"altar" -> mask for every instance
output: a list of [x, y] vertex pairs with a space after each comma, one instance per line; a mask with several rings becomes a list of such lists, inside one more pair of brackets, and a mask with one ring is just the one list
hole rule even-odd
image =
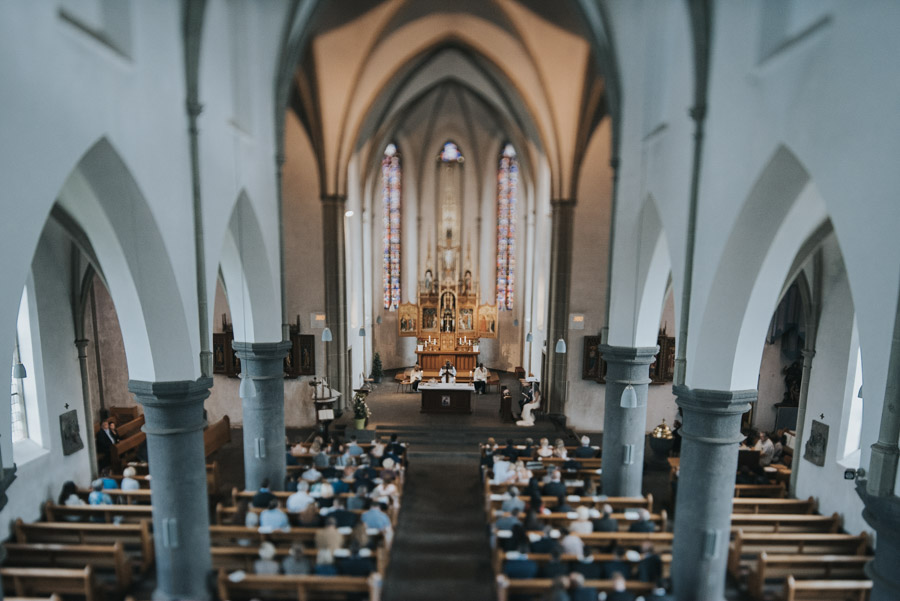
[[471, 394], [474, 390], [474, 385], [466, 383], [438, 383], [421, 382], [418, 389], [421, 394], [421, 413], [472, 413]]
[[458, 381], [462, 380], [471, 381], [472, 377], [470, 374], [477, 366], [479, 352], [467, 350], [449, 350], [422, 350], [416, 352], [418, 363], [426, 374], [426, 378], [435, 374], [449, 361], [456, 369]]

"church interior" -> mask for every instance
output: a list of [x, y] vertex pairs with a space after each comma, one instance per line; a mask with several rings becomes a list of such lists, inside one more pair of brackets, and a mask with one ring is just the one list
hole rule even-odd
[[0, 337], [10, 354], [11, 412], [0, 414], [0, 597], [49, 599], [614, 600], [900, 600], [900, 200], [899, 3], [831, 0], [456, 0], [160, 0], [19, 0], [0, 4], [0, 203]]

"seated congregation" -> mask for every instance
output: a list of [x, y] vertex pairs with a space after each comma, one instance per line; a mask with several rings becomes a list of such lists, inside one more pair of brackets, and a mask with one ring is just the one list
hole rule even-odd
[[[504, 447], [492, 439], [481, 445], [481, 465], [499, 600], [574, 601], [671, 599], [673, 532], [666, 510], [650, 494], [643, 497], [609, 497], [602, 494], [600, 457], [585, 435], [580, 446], [568, 447], [561, 441], [507, 440]], [[765, 434], [749, 433], [747, 449], [752, 465], [744, 456], [736, 475], [727, 573], [733, 587], [746, 598], [761, 601], [771, 599], [866, 599], [872, 584], [862, 569], [872, 555], [868, 536], [842, 533], [840, 515], [818, 516], [816, 499], [785, 499], [782, 459], [790, 465], [790, 454], [779, 431], [777, 448]], [[677, 485], [678, 457], [672, 457], [672, 487]], [[759, 438], [763, 450], [752, 447]]]
[[[345, 443], [336, 438], [287, 445], [288, 474], [282, 490], [272, 490], [267, 481], [257, 490], [233, 489], [225, 500], [218, 489], [211, 489], [210, 502], [215, 504], [210, 521], [212, 573], [209, 578], [210, 594], [219, 599], [280, 598], [379, 599], [396, 523], [406, 467], [406, 446], [393, 439], [359, 445], [353, 437]], [[145, 589], [154, 576], [154, 544], [151, 503], [152, 486], [146, 462], [130, 462], [119, 474], [104, 466], [100, 477], [88, 486], [69, 481], [62, 484], [59, 496], [44, 505], [43, 520], [32, 524], [17, 520], [12, 541], [5, 543], [6, 557], [1, 572], [5, 594], [33, 597], [57, 594], [88, 599], [120, 599]], [[210, 474], [218, 473], [218, 463], [207, 466]]]

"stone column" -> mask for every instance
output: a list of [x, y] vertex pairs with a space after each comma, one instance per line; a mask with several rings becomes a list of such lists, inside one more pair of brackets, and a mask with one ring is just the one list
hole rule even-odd
[[[659, 346], [634, 348], [602, 345], [600, 350], [603, 358], [607, 363], [604, 418], [602, 490], [607, 496], [641, 496], [644, 452], [645, 444], [647, 396], [650, 381], [649, 368], [659, 350]], [[637, 403], [632, 407], [622, 407], [622, 395], [628, 384], [634, 388]]]
[[727, 557], [730, 534], [730, 519], [735, 482], [739, 444], [743, 439], [740, 429], [741, 417], [757, 399], [757, 390], [727, 391], [692, 389], [685, 386], [674, 386], [673, 391], [684, 414], [680, 463], [674, 532], [672, 575], [676, 596], [680, 601], [719, 601], [724, 599]]
[[206, 424], [202, 405], [213, 382], [211, 378], [201, 378], [196, 381], [147, 382], [130, 380], [129, 389], [144, 408], [145, 424], [142, 430], [146, 433], [153, 495], [152, 507], [156, 568], [156, 587], [152, 599], [163, 601], [182, 599], [206, 600], [210, 598], [207, 581], [211, 566], [209, 527], [209, 514], [203, 430]]
[[790, 496], [795, 496], [796, 490], [797, 476], [802, 455], [799, 448], [804, 435], [804, 429], [812, 362], [816, 354], [809, 344], [814, 335], [807, 332], [807, 338], [808, 348], [801, 351], [803, 361], [800, 392], [799, 395], [798, 410], [795, 431], [795, 448], [792, 458], [791, 473], [789, 483], [789, 488]]
[[876, 532], [877, 544], [873, 560], [866, 565], [866, 574], [874, 581], [870, 601], [895, 601], [900, 598], [900, 572], [897, 568], [900, 564], [900, 498], [892, 494], [887, 496], [876, 496], [867, 492], [867, 480], [858, 480], [857, 485], [857, 493], [866, 505], [862, 515], [866, 521]]
[[571, 277], [573, 227], [575, 199], [557, 199], [551, 201], [552, 213], [551, 251], [547, 350], [550, 373], [543, 376], [542, 393], [547, 396], [550, 417], [564, 423], [565, 400], [567, 384], [567, 354], [554, 352], [558, 339], [567, 340], [568, 315]]
[[256, 394], [249, 398], [242, 398], [245, 488], [249, 490], [257, 490], [263, 481], [268, 479], [272, 490], [283, 490], [286, 472], [284, 402], [284, 376], [283, 361], [291, 346], [291, 341], [268, 343], [251, 343], [234, 341], [233, 348], [241, 361], [242, 377], [250, 377], [256, 387]]
[[344, 218], [346, 207], [346, 198], [341, 195], [324, 195], [322, 199], [324, 278], [326, 325], [332, 331], [333, 341], [325, 344], [324, 350], [328, 357], [328, 372], [326, 376], [330, 387], [343, 393], [335, 408], [342, 411], [347, 405], [348, 397], [352, 391], [346, 390], [347, 376], [346, 353], [347, 346], [346, 325], [346, 304]]

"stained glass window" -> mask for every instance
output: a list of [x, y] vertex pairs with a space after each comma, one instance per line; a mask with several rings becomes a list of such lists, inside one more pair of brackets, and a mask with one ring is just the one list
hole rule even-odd
[[401, 169], [400, 158], [395, 144], [388, 144], [385, 150], [382, 165], [383, 235], [383, 274], [384, 308], [392, 311], [396, 310], [401, 301], [400, 275], [401, 237]]
[[498, 171], [497, 222], [497, 272], [496, 299], [499, 310], [512, 310], [514, 302], [515, 282], [516, 228], [518, 181], [518, 165], [514, 148], [508, 143], [504, 148], [500, 158]]
[[440, 159], [445, 162], [462, 162], [463, 158], [462, 154], [458, 147], [455, 143], [448, 141], [444, 145], [440, 155]]

